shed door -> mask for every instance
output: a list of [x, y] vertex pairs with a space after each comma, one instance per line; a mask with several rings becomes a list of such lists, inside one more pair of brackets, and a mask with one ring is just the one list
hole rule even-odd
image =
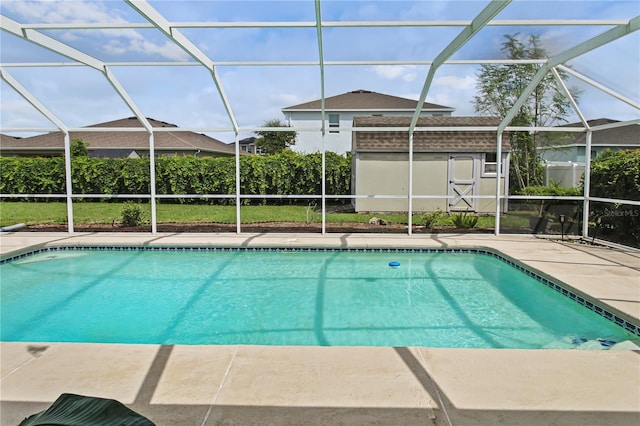
[[477, 174], [476, 166], [478, 157], [477, 154], [450, 154], [448, 167], [449, 179], [448, 195], [451, 197], [448, 201], [448, 211], [476, 211], [476, 199], [470, 197], [476, 196], [477, 186], [476, 178]]

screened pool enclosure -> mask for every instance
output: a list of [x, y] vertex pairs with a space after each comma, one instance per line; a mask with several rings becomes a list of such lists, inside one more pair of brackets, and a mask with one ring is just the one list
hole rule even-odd
[[[576, 235], [588, 236], [594, 206], [628, 206], [629, 211], [640, 212], [640, 200], [595, 197], [590, 194], [590, 168], [585, 167], [581, 196], [509, 195], [504, 135], [522, 132], [546, 134], [584, 133], [585, 164], [591, 164], [591, 140], [594, 132], [640, 124], [640, 12], [637, 1], [576, 2], [572, 1], [309, 1], [125, 1], [93, 2], [3, 2], [1, 19], [2, 135], [23, 136], [60, 131], [64, 137], [65, 191], [61, 193], [1, 193], [2, 199], [49, 199], [67, 202], [67, 232], [74, 233], [74, 204], [91, 200], [140, 200], [149, 202], [152, 234], [158, 232], [157, 205], [182, 199], [226, 200], [236, 208], [236, 232], [242, 233], [242, 205], [249, 200], [297, 200], [317, 206], [321, 230], [325, 234], [328, 203], [339, 199], [348, 204], [357, 199], [405, 200], [408, 234], [412, 234], [416, 205], [425, 200], [463, 197], [491, 202], [495, 213], [495, 235], [507, 230], [501, 223], [514, 205], [559, 200], [576, 206]], [[424, 102], [455, 108], [454, 117], [488, 115], [473, 108], [482, 66], [502, 65], [535, 67], [520, 93], [505, 93], [513, 102], [494, 126], [466, 126], [464, 132], [493, 132], [496, 141], [490, 157], [495, 161], [492, 194], [474, 192], [464, 194], [423, 192], [416, 183], [431, 179], [423, 167], [418, 168], [414, 136], [422, 132], [456, 132], [461, 128], [442, 126], [419, 127]], [[381, 192], [338, 194], [327, 191], [326, 147], [334, 132], [336, 110], [326, 109], [325, 98], [360, 89], [418, 100], [416, 109], [407, 113], [408, 125], [401, 127], [357, 127], [358, 132], [402, 132], [406, 137], [400, 174], [404, 183], [396, 193]], [[320, 118], [314, 126], [292, 128], [298, 133], [315, 133], [322, 139], [321, 160], [322, 181], [314, 194], [243, 193], [241, 189], [241, 141], [263, 130], [288, 131], [282, 108], [320, 99]], [[144, 132], [148, 138], [150, 191], [145, 194], [74, 193], [71, 153], [72, 133], [77, 132]], [[156, 180], [157, 140], [162, 132], [204, 134], [230, 145], [235, 161], [235, 190], [231, 193], [158, 193]], [[562, 121], [520, 126], [513, 120], [544, 79], [550, 77], [568, 101]], [[509, 58], [502, 49], [506, 34], [524, 42], [535, 35], [547, 54], [538, 58]], [[101, 127], [96, 124], [134, 116], [143, 127]], [[278, 118], [284, 127], [265, 127], [266, 121]], [[154, 127], [151, 118], [178, 126]], [[590, 125], [588, 120], [611, 118], [607, 124]], [[353, 132], [356, 127], [340, 125], [339, 132]], [[577, 124], [570, 127], [557, 127], [566, 122]]]

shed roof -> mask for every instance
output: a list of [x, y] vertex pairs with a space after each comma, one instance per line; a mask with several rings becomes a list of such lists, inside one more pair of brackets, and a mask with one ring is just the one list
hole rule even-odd
[[[149, 138], [142, 125], [137, 118], [131, 117], [92, 125], [86, 128], [131, 128], [140, 127], [142, 131], [74, 131], [70, 132], [70, 139], [78, 138], [86, 142], [90, 151], [97, 149], [116, 149], [149, 150]], [[163, 151], [202, 151], [224, 155], [231, 155], [235, 153], [234, 147], [206, 135], [188, 131], [164, 132], [154, 132], [154, 143], [155, 149]], [[38, 149], [52, 151], [64, 149], [64, 137], [62, 132], [52, 132], [46, 134], [23, 138], [13, 138], [4, 134], [1, 140], [0, 149], [15, 151], [33, 151]], [[152, 127], [170, 127], [178, 129], [176, 125], [149, 118], [148, 120]]]
[[[440, 130], [426, 131], [418, 130], [414, 132], [413, 144], [414, 152], [495, 152], [497, 144], [497, 130], [465, 130], [465, 127], [470, 128], [487, 127], [494, 128], [501, 122], [500, 118], [483, 116], [473, 117], [419, 117], [416, 128], [431, 127], [451, 127], [460, 128], [460, 130]], [[396, 127], [405, 128], [401, 130], [388, 130], [376, 131], [368, 130], [354, 130], [353, 143], [353, 151], [382, 151], [386, 152], [395, 151], [408, 152], [409, 138], [407, 129], [410, 125], [412, 117], [354, 117], [354, 127]], [[506, 152], [511, 150], [508, 132], [504, 132], [502, 150]]]
[[[325, 98], [325, 110], [334, 110], [338, 111], [351, 110], [380, 110], [384, 111], [401, 110], [415, 110], [418, 105], [418, 101], [361, 89], [334, 96]], [[307, 110], [321, 110], [321, 100], [315, 100], [313, 101], [304, 103], [284, 108], [283, 111]], [[454, 111], [454, 108], [425, 102], [423, 109], [439, 111]]]

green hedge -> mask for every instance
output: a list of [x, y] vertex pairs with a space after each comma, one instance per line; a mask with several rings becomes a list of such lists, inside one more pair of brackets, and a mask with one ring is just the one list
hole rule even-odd
[[[240, 158], [241, 193], [254, 195], [269, 194], [287, 195], [298, 194], [321, 195], [321, 154], [300, 155], [288, 150], [271, 156], [244, 156]], [[218, 158], [210, 157], [166, 157], [156, 160], [156, 191], [158, 195], [201, 194], [235, 194], [235, 157]], [[77, 156], [72, 162], [72, 181], [74, 194], [150, 194], [150, 168], [149, 159], [100, 159]], [[64, 158], [32, 158], [0, 157], [0, 192], [14, 194], [65, 194]], [[326, 194], [350, 195], [351, 159], [329, 152], [326, 155]], [[194, 199], [180, 199], [175, 202], [202, 202]], [[226, 202], [222, 200], [209, 199], [211, 203]], [[266, 203], [262, 198], [253, 202]]]
[[[607, 151], [601, 154], [594, 159], [591, 166], [591, 180], [590, 195], [596, 197], [640, 201], [640, 150], [629, 150], [625, 151]], [[600, 203], [594, 203], [593, 216], [601, 217], [604, 225], [603, 235], [610, 239], [626, 244], [640, 247], [640, 206], [630, 205], [616, 205]]]

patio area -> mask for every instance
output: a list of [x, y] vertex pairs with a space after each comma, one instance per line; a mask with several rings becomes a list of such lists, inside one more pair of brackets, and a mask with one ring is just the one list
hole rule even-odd
[[[62, 393], [74, 393], [116, 399], [160, 425], [266, 424], [495, 425], [585, 425], [598, 424], [637, 425], [640, 421], [640, 350], [607, 350], [599, 351], [559, 350], [456, 349], [407, 347], [316, 347], [138, 345], [1, 342], [1, 424], [17, 424], [29, 415], [45, 409]], [[19, 232], [3, 234], [0, 239], [2, 257], [44, 246], [63, 245], [91, 245], [309, 247], [377, 248], [482, 247], [496, 250], [571, 288], [574, 292], [607, 305], [613, 313], [637, 325], [640, 321], [640, 252], [525, 236], [460, 235], [298, 234], [194, 234], [37, 233]]]

